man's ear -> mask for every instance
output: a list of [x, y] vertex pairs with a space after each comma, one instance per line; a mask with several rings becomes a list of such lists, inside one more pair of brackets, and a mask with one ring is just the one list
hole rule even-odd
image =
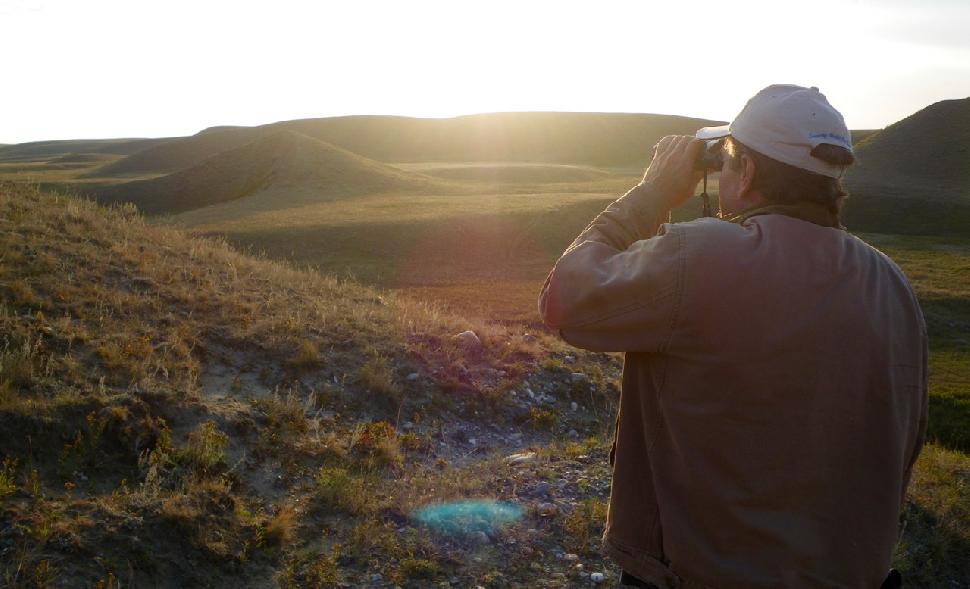
[[739, 187], [738, 196], [743, 198], [749, 195], [753, 182], [756, 171], [756, 166], [754, 160], [745, 153], [742, 153], [740, 159], [741, 166], [740, 169]]

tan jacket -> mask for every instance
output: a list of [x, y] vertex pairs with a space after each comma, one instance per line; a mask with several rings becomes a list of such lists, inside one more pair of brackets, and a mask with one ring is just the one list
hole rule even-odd
[[903, 273], [888, 257], [845, 231], [780, 214], [763, 214], [735, 223], [710, 218], [670, 225], [649, 188], [640, 186], [609, 206], [568, 248], [549, 275], [538, 301], [544, 321], [572, 345], [595, 351], [625, 351], [610, 508], [604, 539], [608, 553], [626, 572], [664, 588], [848, 587], [877, 589], [886, 576], [897, 537], [898, 516], [911, 469], [924, 440], [927, 413], [926, 328], [918, 303]]

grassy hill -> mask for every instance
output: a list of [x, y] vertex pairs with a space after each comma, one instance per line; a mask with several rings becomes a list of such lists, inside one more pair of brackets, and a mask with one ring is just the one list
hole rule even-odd
[[131, 202], [147, 213], [171, 213], [194, 209], [247, 197], [247, 206], [281, 208], [293, 205], [295, 201], [312, 202], [356, 195], [398, 191], [433, 190], [441, 183], [433, 178], [416, 173], [404, 171], [357, 155], [315, 139], [290, 131], [278, 131], [266, 134], [242, 146], [221, 152], [194, 166], [160, 178], [134, 181], [99, 189], [95, 194], [103, 202]]
[[[607, 570], [596, 549], [607, 484], [606, 455], [619, 367], [616, 359], [574, 352], [549, 337], [448, 315], [427, 304], [236, 253], [221, 243], [189, 238], [174, 230], [147, 226], [131, 206], [107, 210], [88, 202], [7, 184], [0, 186], [0, 332], [0, 430], [4, 431], [0, 455], [0, 584], [6, 587], [74, 585], [305, 587], [370, 584], [380, 574], [386, 582], [418, 587], [454, 578], [471, 585], [489, 578], [515, 584], [536, 575], [534, 566], [578, 578], [579, 571], [553, 555], [554, 546], [576, 551], [593, 570]], [[416, 508], [443, 501], [484, 497], [513, 502], [522, 507], [517, 526], [445, 531], [425, 526], [410, 517]], [[550, 476], [570, 485], [553, 499], [537, 489]], [[503, 456], [532, 447], [537, 455], [518, 467], [504, 463]], [[471, 345], [453, 336], [472, 328], [482, 343]], [[581, 383], [570, 375], [579, 370], [588, 375]]]
[[328, 142], [363, 156], [383, 162], [538, 162], [603, 166], [639, 166], [652, 145], [664, 135], [675, 133], [692, 133], [698, 128], [719, 122], [676, 116], [639, 114], [595, 113], [537, 113], [480, 114], [446, 119], [422, 119], [392, 116], [353, 116], [285, 121], [259, 127], [218, 127], [148, 149], [105, 168], [100, 173], [110, 175], [169, 172], [193, 165], [214, 154], [243, 144], [267, 132], [290, 130]]
[[148, 173], [171, 173], [200, 163], [208, 158], [221, 152], [240, 147], [260, 137], [264, 133], [260, 128], [240, 127], [213, 127], [190, 137], [182, 137], [154, 145], [132, 154], [122, 160], [92, 171], [89, 176], [95, 177], [116, 176], [127, 176]]
[[888, 127], [856, 145], [858, 164], [847, 175], [846, 183], [852, 195], [846, 209], [846, 222], [853, 228], [889, 232], [933, 234], [970, 234], [970, 98], [938, 102]]
[[[11, 587], [73, 585], [299, 587], [403, 585], [575, 586], [589, 584], [588, 572], [601, 571], [613, 582], [618, 574], [597, 549], [608, 489], [607, 451], [619, 375], [619, 358], [573, 350], [545, 334], [449, 314], [418, 301], [240, 254], [220, 243], [146, 224], [130, 206], [107, 210], [89, 202], [0, 184], [0, 330], [0, 429], [5, 433], [0, 451], [0, 584]], [[968, 582], [970, 501], [968, 441], [966, 325], [970, 324], [965, 281], [970, 244], [870, 236], [911, 274], [930, 321], [932, 408], [929, 445], [919, 460], [904, 512], [905, 532], [895, 562], [913, 587], [959, 586]], [[453, 527], [427, 525], [414, 518], [418, 508], [444, 501], [494, 498], [522, 508], [515, 522], [492, 526], [486, 516], [458, 519]], [[453, 337], [464, 329], [476, 330], [481, 347]], [[536, 453], [516, 465], [502, 458], [525, 449]]]
[[71, 153], [97, 153], [121, 155], [129, 155], [165, 142], [169, 140], [168, 138], [150, 139], [137, 138], [133, 139], [123, 138], [119, 139], [83, 140], [62, 140], [42, 141], [0, 146], [0, 161], [25, 160], [56, 156]]

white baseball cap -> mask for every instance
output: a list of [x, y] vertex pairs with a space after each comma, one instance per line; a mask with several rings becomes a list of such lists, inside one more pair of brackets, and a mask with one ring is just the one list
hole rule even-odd
[[841, 177], [845, 167], [828, 163], [811, 155], [811, 151], [820, 144], [832, 144], [852, 151], [851, 136], [842, 116], [827, 100], [817, 87], [808, 88], [795, 85], [776, 84], [766, 87], [750, 99], [736, 118], [728, 125], [716, 127], [704, 127], [696, 132], [696, 138], [708, 140], [731, 136], [748, 147], [772, 159], [819, 174], [835, 178]]

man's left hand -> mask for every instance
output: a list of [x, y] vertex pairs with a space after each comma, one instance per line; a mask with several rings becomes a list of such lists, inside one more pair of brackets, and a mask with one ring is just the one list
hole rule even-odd
[[693, 195], [697, 185], [704, 173], [695, 169], [694, 164], [703, 149], [703, 142], [691, 136], [679, 135], [671, 135], [663, 137], [655, 147], [654, 156], [640, 183], [651, 187], [651, 192], [664, 200], [665, 209], [672, 209], [681, 205]]

